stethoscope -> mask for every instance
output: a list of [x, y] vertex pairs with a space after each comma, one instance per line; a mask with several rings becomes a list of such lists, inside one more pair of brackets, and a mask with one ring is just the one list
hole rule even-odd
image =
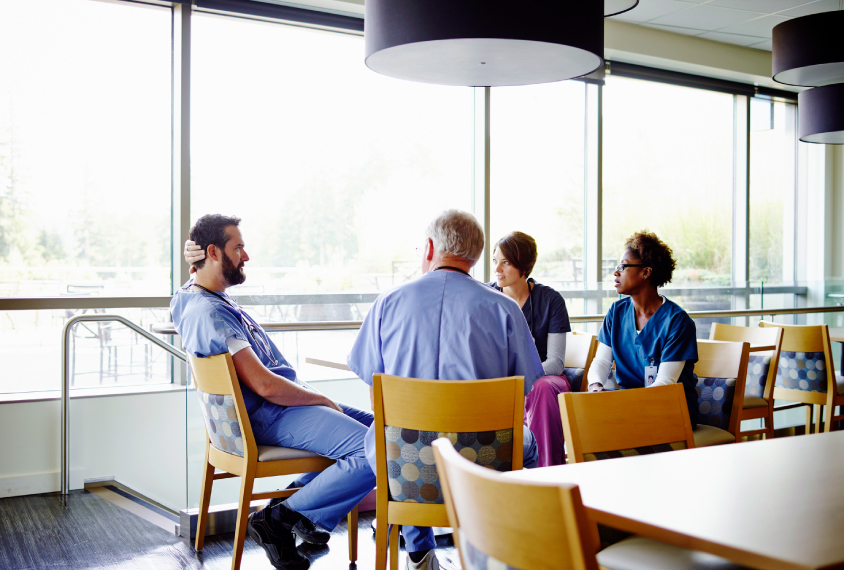
[[235, 303], [229, 299], [194, 282], [193, 285], [217, 297], [236, 310], [244, 327], [249, 333], [256, 345], [263, 354], [272, 364], [272, 366], [278, 366], [278, 360], [274, 358], [267, 342], [260, 333], [257, 324], [253, 323], [251, 317], [245, 314], [241, 308]]

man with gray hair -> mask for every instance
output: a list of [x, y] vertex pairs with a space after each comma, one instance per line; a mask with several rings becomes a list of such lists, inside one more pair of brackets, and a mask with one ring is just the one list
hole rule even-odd
[[[474, 215], [458, 210], [446, 210], [427, 227], [422, 266], [423, 275], [380, 296], [367, 315], [347, 361], [350, 369], [371, 387], [374, 372], [422, 379], [473, 380], [520, 375], [525, 377], [525, 394], [529, 392], [535, 380], [544, 375], [542, 364], [521, 309], [515, 301], [473, 279], [468, 273], [480, 257], [484, 246], [484, 232]], [[412, 570], [437, 570], [439, 566], [434, 551], [436, 544], [431, 528], [403, 526], [402, 530], [408, 554], [407, 569]], [[524, 428], [524, 467], [536, 466], [538, 454], [533, 433]], [[374, 427], [370, 426], [365, 439], [365, 455], [376, 472]], [[421, 496], [415, 500], [429, 503]]]

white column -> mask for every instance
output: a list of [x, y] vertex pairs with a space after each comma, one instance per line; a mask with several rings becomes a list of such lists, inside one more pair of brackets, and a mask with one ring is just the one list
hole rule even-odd
[[[603, 86], [585, 83], [584, 183], [583, 285], [585, 291], [595, 287], [600, 291], [603, 277], [602, 264], [602, 96]], [[584, 314], [603, 314], [602, 299], [598, 297], [586, 298], [584, 305]]]
[[[742, 95], [734, 95], [734, 125], [733, 154], [734, 158], [733, 181], [732, 268], [732, 276], [733, 286], [737, 288], [747, 288], [749, 279], [750, 177], [750, 98]], [[731, 304], [733, 309], [746, 309], [749, 305], [749, 296], [745, 294], [733, 294]], [[747, 318], [733, 318], [733, 324], [747, 327]]]
[[475, 94], [474, 107], [474, 162], [472, 195], [473, 213], [484, 226], [485, 248], [482, 258], [474, 268], [472, 274], [477, 279], [482, 278], [485, 283], [491, 281], [491, 262], [490, 195], [490, 111], [491, 87], [478, 87], [473, 89]]

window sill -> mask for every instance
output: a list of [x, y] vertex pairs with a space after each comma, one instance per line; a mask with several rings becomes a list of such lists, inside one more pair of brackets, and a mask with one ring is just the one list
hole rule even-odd
[[[70, 399], [122, 396], [145, 394], [177, 392], [185, 392], [186, 387], [174, 384], [156, 384], [151, 385], [119, 386], [71, 389], [70, 394]], [[0, 404], [61, 400], [61, 390], [56, 390], [36, 392], [24, 392], [0, 394]]]

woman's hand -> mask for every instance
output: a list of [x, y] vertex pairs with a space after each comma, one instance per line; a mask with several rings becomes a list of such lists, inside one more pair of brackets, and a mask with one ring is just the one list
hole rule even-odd
[[602, 384], [595, 382], [597, 383], [593, 383], [588, 386], [588, 391], [591, 392], [601, 392], [605, 391], [605, 390]]
[[205, 253], [203, 248], [190, 240], [186, 240], [184, 252], [185, 261], [192, 266], [190, 268], [190, 274], [195, 273], [194, 263], [205, 258]]

